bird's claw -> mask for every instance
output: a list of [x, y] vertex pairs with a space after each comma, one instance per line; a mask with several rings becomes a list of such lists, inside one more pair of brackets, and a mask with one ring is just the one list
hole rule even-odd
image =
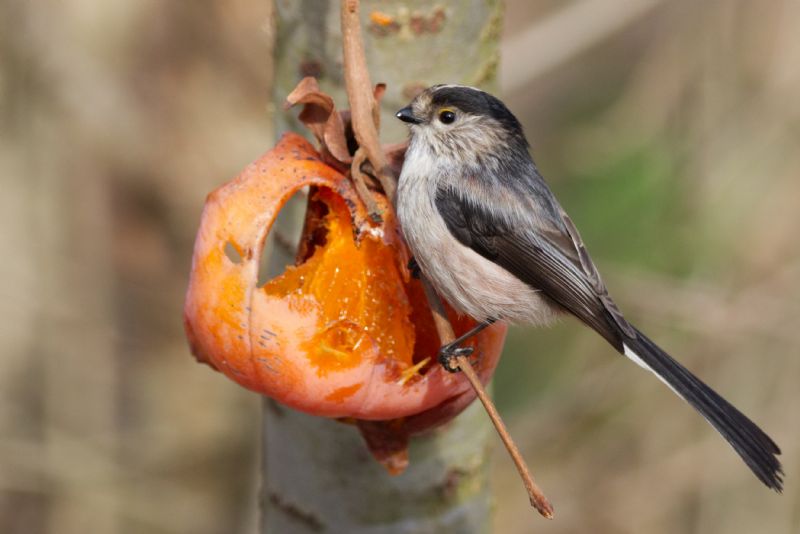
[[415, 258], [412, 257], [408, 262], [407, 267], [410, 272], [411, 277], [415, 279], [420, 279], [421, 275], [420, 268]]
[[467, 357], [473, 353], [474, 349], [473, 347], [463, 347], [446, 345], [441, 347], [438, 354], [438, 360], [445, 370], [452, 373], [458, 372], [460, 368], [456, 360], [457, 358], [462, 356]]

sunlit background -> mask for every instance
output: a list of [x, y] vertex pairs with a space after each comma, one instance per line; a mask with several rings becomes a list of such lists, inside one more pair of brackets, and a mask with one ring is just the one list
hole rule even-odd
[[[495, 382], [495, 397], [540, 482], [556, 505], [558, 520], [546, 524], [533, 515], [511, 464], [498, 448], [495, 461], [496, 532], [607, 533], [800, 533], [800, 237], [800, 2], [612, 0], [538, 1], [507, 1], [501, 77], [503, 96], [525, 125], [537, 163], [579, 228], [613, 295], [632, 320], [766, 429], [782, 447], [788, 485], [781, 497], [766, 490], [704, 421], [648, 374], [613, 353], [599, 337], [569, 320], [549, 330], [512, 330]], [[110, 2], [5, 0], [0, 7], [0, 245], [0, 533], [255, 533], [257, 520], [259, 398], [191, 359], [183, 335], [180, 317], [193, 239], [204, 196], [265, 150], [273, 138], [270, 117], [271, 40], [268, 2], [118, 0]]]

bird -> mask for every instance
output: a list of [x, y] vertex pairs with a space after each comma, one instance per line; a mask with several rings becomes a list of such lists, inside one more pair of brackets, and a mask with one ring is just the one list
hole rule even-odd
[[457, 312], [477, 320], [477, 326], [439, 350], [438, 360], [449, 372], [459, 371], [454, 357], [471, 355], [472, 347], [461, 346], [464, 341], [496, 321], [541, 326], [550, 324], [560, 315], [571, 314], [604, 338], [614, 349], [654, 375], [701, 414], [719, 432], [763, 484], [780, 493], [783, 486], [783, 470], [779, 460], [780, 448], [763, 430], [626, 320], [608, 291], [575, 226], [537, 169], [520, 122], [500, 99], [475, 87], [442, 83], [426, 88], [395, 115], [409, 126], [409, 142], [396, 191], [396, 210], [402, 233], [412, 255], [413, 266]]

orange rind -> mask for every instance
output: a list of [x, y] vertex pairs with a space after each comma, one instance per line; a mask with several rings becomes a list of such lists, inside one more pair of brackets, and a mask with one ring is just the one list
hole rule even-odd
[[[185, 307], [185, 326], [194, 355], [243, 386], [304, 412], [328, 417], [382, 420], [405, 418], [409, 431], [419, 431], [452, 417], [475, 397], [467, 381], [458, 374], [450, 374], [434, 363], [439, 342], [420, 282], [410, 277], [406, 267], [408, 256], [396, 221], [383, 195], [376, 195], [386, 215], [380, 225], [373, 223], [348, 178], [326, 163], [306, 140], [295, 134], [286, 134], [279, 143], [234, 179], [208, 195], [197, 237]], [[309, 188], [309, 209], [296, 264], [259, 288], [257, 281], [263, 246], [282, 205], [302, 188]], [[469, 342], [475, 349], [476, 369], [485, 383], [491, 377], [502, 348], [506, 327], [496, 324]], [[450, 313], [457, 336], [475, 323]], [[231, 246], [240, 257], [231, 259], [224, 249]]]

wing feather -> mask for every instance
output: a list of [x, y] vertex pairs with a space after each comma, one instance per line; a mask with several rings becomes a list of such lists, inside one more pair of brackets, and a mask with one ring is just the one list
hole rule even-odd
[[610, 297], [574, 225], [543, 184], [535, 175], [528, 192], [497, 202], [497, 195], [484, 194], [480, 206], [452, 188], [442, 188], [437, 192], [436, 205], [448, 228], [459, 241], [504, 268], [572, 313], [603, 336], [623, 354], [655, 375], [702, 414], [729, 443], [761, 481], [776, 491], [781, 491], [783, 470], [776, 456], [781, 453], [776, 444], [755, 424], [625, 320]]
[[[626, 334], [634, 332], [611, 299], [572, 222], [550, 194], [545, 200], [554, 204], [545, 209], [525, 203], [526, 197], [506, 198], [503, 204], [498, 203], [479, 205], [452, 188], [444, 187], [437, 191], [436, 206], [451, 233], [463, 244], [504, 268], [531, 286], [542, 291], [552, 300], [573, 314], [619, 348], [621, 343], [617, 330], [609, 324], [609, 319]], [[559, 217], [555, 218], [549, 213], [557, 213]]]

